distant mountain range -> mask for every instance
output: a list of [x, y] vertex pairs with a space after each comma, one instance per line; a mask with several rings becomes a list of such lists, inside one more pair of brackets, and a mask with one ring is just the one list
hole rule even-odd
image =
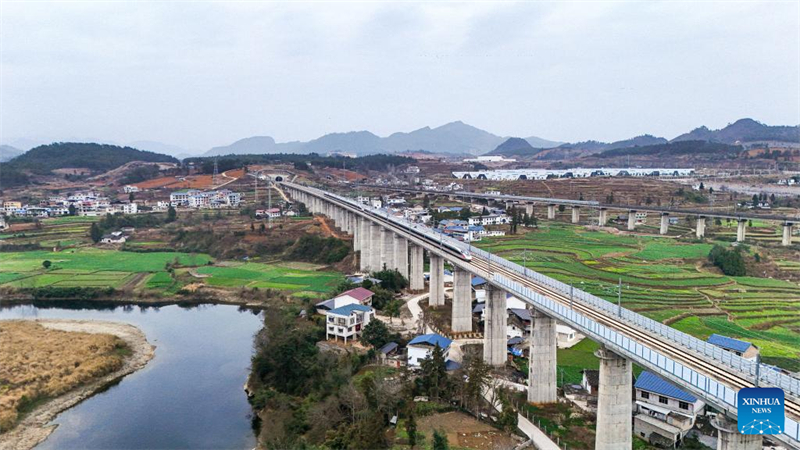
[[772, 126], [766, 125], [749, 118], [741, 119], [718, 130], [711, 130], [704, 126], [695, 129], [688, 133], [683, 134], [673, 139], [672, 142], [691, 140], [700, 140], [730, 144], [764, 141], [793, 142], [800, 142], [800, 126]]
[[[678, 148], [682, 152], [695, 146], [699, 152], [706, 152], [710, 147], [701, 144], [705, 142], [724, 144], [731, 146], [751, 142], [800, 142], [800, 126], [770, 126], [747, 118], [741, 119], [718, 130], [711, 130], [703, 126], [670, 140], [650, 135], [644, 135], [625, 140], [607, 143], [592, 140], [583, 142], [562, 144], [551, 148], [537, 148], [521, 145], [520, 138], [510, 138], [487, 154], [492, 155], [527, 157], [534, 157], [538, 159], [555, 160], [571, 159], [596, 154], [619, 156], [623, 154], [643, 154], [661, 149], [669, 153]], [[619, 152], [613, 150], [643, 148], [642, 152], [633, 151]], [[680, 142], [692, 142], [692, 144], [676, 147], [668, 145]], [[714, 148], [715, 153], [719, 149]]]
[[9, 160], [24, 153], [24, 151], [8, 145], [0, 145], [0, 162], [4, 162]]
[[[230, 145], [212, 148], [203, 156], [212, 156], [229, 154], [298, 153], [315, 153], [325, 154], [333, 152], [350, 153], [358, 155], [377, 153], [399, 153], [407, 151], [427, 151], [433, 153], [461, 155], [483, 154], [495, 148], [507, 139], [458, 121], [434, 128], [426, 127], [410, 132], [398, 132], [386, 137], [380, 137], [368, 131], [363, 131], [340, 133], [332, 133], [307, 142], [296, 141], [277, 144], [271, 136], [259, 136], [242, 139]], [[556, 146], [562, 143], [533, 136], [525, 139], [533, 146]]]

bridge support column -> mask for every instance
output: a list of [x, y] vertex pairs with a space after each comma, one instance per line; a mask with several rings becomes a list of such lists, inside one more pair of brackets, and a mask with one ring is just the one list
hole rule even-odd
[[501, 366], [505, 365], [507, 359], [506, 355], [507, 351], [507, 311], [506, 292], [499, 288], [489, 285], [486, 289], [485, 322], [484, 331], [484, 341], [483, 356], [484, 360], [488, 365], [495, 366]]
[[738, 221], [737, 232], [737, 242], [744, 242], [745, 240], [746, 233], [747, 219], [739, 219]]
[[445, 304], [444, 291], [444, 258], [440, 256], [430, 253], [430, 268], [429, 291], [429, 305], [435, 307], [441, 306]]
[[509, 201], [507, 202], [505, 202], [505, 208], [507, 212], [511, 210], [514, 206], [514, 203]]
[[571, 221], [574, 225], [575, 224], [579, 223], [580, 219], [580, 207], [576, 206], [572, 206], [572, 214]]
[[793, 224], [789, 222], [785, 222], [783, 225], [782, 246], [787, 246], [791, 245], [792, 241]]
[[723, 414], [719, 414], [716, 419], [712, 421], [712, 425], [718, 430], [717, 450], [762, 450], [762, 437], [759, 435], [739, 434], [736, 422], [724, 416]]
[[471, 313], [472, 299], [471, 276], [470, 272], [456, 267], [454, 271], [451, 328], [453, 332], [468, 332], [472, 331], [472, 320]]
[[668, 232], [669, 224], [669, 214], [667, 213], [663, 213], [661, 214], [660, 223], [660, 234], [665, 236]]
[[525, 213], [528, 214], [529, 217], [533, 217], [534, 215], [534, 204], [532, 203], [526, 203], [525, 206]]
[[353, 215], [351, 218], [352, 220], [351, 233], [353, 237], [353, 248], [354, 252], [360, 251], [360, 223], [361, 217]]
[[599, 209], [598, 220], [598, 225], [602, 227], [602, 226], [606, 226], [608, 219], [608, 210], [604, 208]]
[[529, 375], [529, 382], [527, 400], [531, 403], [553, 403], [557, 401], [557, 380], [556, 376], [557, 368], [556, 364], [557, 360], [556, 355], [557, 345], [556, 320], [538, 311], [533, 312], [533, 331], [530, 344]]
[[374, 223], [370, 223], [370, 249], [369, 254], [370, 258], [369, 267], [368, 267], [370, 271], [377, 271], [381, 270], [382, 237], [381, 233], [382, 227]]
[[697, 217], [696, 228], [696, 237], [699, 238], [703, 238], [705, 235], [705, 233], [706, 217], [702, 216]]
[[556, 213], [556, 205], [552, 204], [550, 204], [549, 206], [548, 204], [547, 214], [547, 218], [551, 220], [555, 219]]
[[360, 267], [361, 271], [368, 271], [370, 264], [371, 241], [370, 230], [370, 222], [368, 219], [362, 218], [360, 222], [359, 238], [360, 242]]
[[636, 220], [636, 216], [635, 218], [636, 211], [634, 210], [629, 210], [628, 214], [627, 229], [627, 230], [631, 231], [635, 230]]
[[409, 270], [408, 265], [409, 261], [408, 256], [408, 241], [404, 238], [394, 233], [394, 266], [404, 278], [408, 279], [409, 275]]
[[631, 362], [601, 346], [595, 353], [600, 359], [597, 419], [597, 431], [595, 445], [595, 450], [609, 450], [628, 449], [632, 448], [632, 366]]
[[410, 246], [410, 289], [416, 292], [424, 290], [424, 249], [420, 246], [412, 244]]
[[382, 241], [381, 262], [378, 270], [383, 270], [384, 265], [388, 269], [395, 269], [394, 264], [395, 264], [394, 253], [394, 233], [387, 229], [382, 227], [381, 231]]

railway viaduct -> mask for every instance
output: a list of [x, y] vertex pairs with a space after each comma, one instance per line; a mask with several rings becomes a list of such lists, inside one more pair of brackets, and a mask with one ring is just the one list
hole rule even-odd
[[450, 192], [428, 191], [416, 189], [391, 187], [375, 185], [361, 185], [368, 188], [417, 194], [440, 195], [468, 201], [496, 202], [507, 207], [516, 206], [523, 208], [530, 216], [534, 215], [534, 205], [547, 205], [547, 219], [556, 219], [556, 207], [563, 206], [571, 208], [571, 221], [577, 224], [580, 220], [581, 210], [590, 209], [597, 210], [598, 226], [605, 226], [608, 219], [608, 211], [628, 211], [627, 230], [634, 231], [636, 226], [635, 212], [652, 212], [660, 214], [660, 234], [664, 235], [668, 233], [670, 216], [695, 217], [695, 234], [698, 239], [705, 236], [706, 220], [710, 218], [730, 219], [737, 221], [737, 242], [745, 242], [748, 222], [753, 219], [777, 222], [783, 225], [781, 245], [791, 246], [793, 229], [800, 221], [800, 217], [791, 217], [776, 215], [735, 212], [712, 211], [654, 206], [606, 204], [595, 201], [590, 201], [497, 194], [491, 194], [462, 191]]
[[762, 436], [738, 434], [735, 419], [737, 415], [737, 392], [742, 388], [758, 386], [780, 387], [785, 393], [786, 422], [783, 434], [770, 436], [791, 448], [800, 448], [800, 380], [761, 364], [752, 362], [655, 321], [494, 255], [434, 232], [427, 227], [390, 216], [385, 210], [376, 209], [319, 189], [288, 182], [279, 182], [295, 201], [303, 202], [310, 211], [330, 217], [344, 231], [353, 235], [354, 248], [359, 254], [362, 270], [396, 269], [409, 278], [411, 290], [424, 290], [423, 252], [427, 252], [430, 260], [429, 302], [433, 306], [444, 305], [443, 265], [446, 260], [454, 267], [454, 296], [452, 304], [452, 330], [469, 332], [471, 325], [470, 311], [471, 301], [470, 281], [473, 274], [488, 280], [483, 358], [489, 365], [502, 366], [506, 360], [506, 293], [510, 293], [530, 305], [534, 311], [534, 324], [531, 342], [527, 399], [534, 403], [556, 402], [556, 320], [565, 323], [601, 345], [597, 353], [600, 363], [596, 450], [630, 449], [632, 445], [632, 364], [636, 363], [694, 394], [720, 411], [715, 425], [719, 431], [718, 450], [754, 450], [762, 448]]

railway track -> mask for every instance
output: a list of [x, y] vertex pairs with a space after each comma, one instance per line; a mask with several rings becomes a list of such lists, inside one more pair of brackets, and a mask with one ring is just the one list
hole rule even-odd
[[[598, 311], [593, 308], [578, 301], [573, 301], [571, 307], [591, 319], [642, 343], [646, 343], [648, 346], [708, 377], [737, 389], [756, 387], [753, 383], [740, 375], [729, 371], [711, 362], [706, 361], [702, 357], [684, 349], [662, 341], [653, 337], [646, 332]], [[550, 288], [542, 286], [507, 268], [497, 265], [491, 266], [488, 261], [478, 257], [473, 257], [471, 263], [480, 269], [488, 273], [498, 273], [516, 282], [566, 306], [570, 306], [570, 299], [563, 294]], [[786, 414], [791, 414], [795, 419], [800, 418], [800, 404], [791, 398], [786, 398], [785, 403]]]
[[[570, 307], [596, 322], [637, 341], [711, 379], [735, 389], [755, 387], [744, 375], [730, 371], [714, 362], [676, 343], [655, 338], [646, 331], [642, 330], [579, 301], [570, 302], [569, 297], [558, 291], [534, 282], [528, 278], [506, 267], [492, 263], [473, 253], [471, 258], [467, 259], [458, 251], [412, 228], [405, 227], [386, 217], [369, 210], [362, 209], [329, 194], [326, 199], [354, 212], [368, 217], [372, 220], [381, 223], [399, 234], [409, 236], [425, 242], [441, 253], [446, 253], [466, 266], [472, 266], [474, 273], [499, 274], [559, 303]], [[785, 401], [786, 414], [796, 421], [800, 418], [800, 402], [788, 396]]]

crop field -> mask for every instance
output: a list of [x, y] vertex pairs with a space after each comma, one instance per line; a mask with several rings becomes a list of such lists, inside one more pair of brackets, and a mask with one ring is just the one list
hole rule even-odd
[[300, 297], [319, 297], [330, 291], [343, 279], [339, 273], [315, 271], [313, 266], [295, 263], [291, 264], [272, 264], [247, 262], [239, 265], [222, 267], [216, 266], [208, 266], [199, 268], [197, 272], [202, 275], [211, 275], [204, 280], [209, 284], [217, 286], [256, 287], [260, 289], [274, 289], [293, 292]]
[[10, 244], [35, 244], [45, 248], [73, 246], [90, 242], [89, 235], [89, 229], [92, 223], [100, 219], [100, 217], [69, 216], [42, 220], [42, 225], [38, 227], [33, 224], [22, 224], [19, 230], [11, 231], [0, 233], [0, 242]]
[[[321, 297], [341, 281], [342, 276], [336, 273], [318, 271], [316, 266], [298, 263], [288, 264], [254, 263], [220, 266], [211, 266], [212, 259], [209, 255], [174, 252], [152, 252], [142, 253], [90, 248], [75, 248], [58, 252], [44, 251], [10, 252], [0, 253], [0, 285], [14, 288], [71, 287], [121, 288], [157, 290], [167, 295], [173, 294], [186, 284], [167, 272], [167, 265], [176, 265], [183, 268], [175, 271], [179, 275], [188, 273], [191, 268], [198, 274], [196, 280], [212, 286], [231, 287], [256, 287], [262, 289], [274, 289], [291, 292], [300, 297]], [[46, 259], [52, 265], [46, 270], [42, 264]]]
[[[622, 305], [702, 339], [717, 333], [749, 341], [761, 348], [764, 361], [791, 370], [800, 370], [800, 288], [793, 282], [769, 278], [725, 276], [704, 266], [713, 243], [703, 242], [682, 242], [672, 238], [612, 233], [591, 230], [570, 224], [546, 223], [537, 230], [514, 236], [492, 238], [477, 242], [477, 246], [610, 301], [617, 302], [618, 282], [622, 281]], [[777, 265], [800, 271], [800, 264], [790, 261], [776, 261]], [[570, 378], [576, 376], [573, 369]]]

